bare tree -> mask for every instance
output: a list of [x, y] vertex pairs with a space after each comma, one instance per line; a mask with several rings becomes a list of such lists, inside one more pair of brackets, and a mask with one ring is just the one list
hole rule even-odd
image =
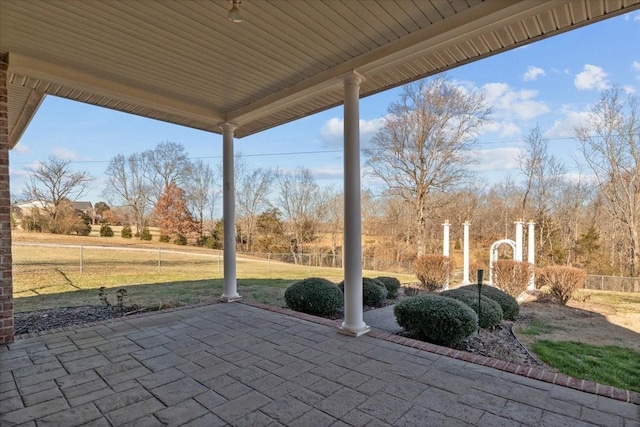
[[465, 92], [442, 77], [406, 85], [399, 101], [391, 104], [382, 128], [373, 139], [371, 148], [365, 151], [366, 163], [370, 168], [371, 174], [383, 180], [390, 189], [412, 204], [416, 216], [417, 242], [418, 254], [424, 253], [426, 224], [428, 213], [427, 195], [435, 191], [447, 191], [459, 185], [468, 176], [466, 167], [475, 160], [471, 151], [474, 147], [474, 138], [488, 119], [490, 112], [484, 101], [484, 95], [479, 92]]
[[[218, 193], [216, 183], [220, 181], [220, 177], [210, 165], [201, 159], [198, 159], [192, 163], [190, 176], [186, 184], [187, 190], [187, 198], [190, 208], [198, 222], [198, 231], [201, 238], [204, 233], [204, 214], [207, 210], [212, 213]], [[213, 221], [212, 214], [209, 220]]]
[[236, 201], [238, 220], [245, 242], [245, 250], [250, 251], [253, 249], [253, 239], [258, 215], [270, 207], [268, 197], [276, 175], [272, 169], [260, 168], [249, 170], [245, 167], [241, 167], [236, 175], [238, 180], [236, 187]]
[[87, 193], [89, 183], [95, 179], [87, 172], [74, 172], [71, 168], [71, 161], [50, 156], [46, 162], [40, 163], [38, 167], [30, 170], [30, 178], [24, 190], [23, 196], [26, 200], [38, 202], [40, 208], [48, 214], [50, 223], [49, 228], [55, 232], [58, 228], [58, 223], [62, 216], [67, 210], [65, 202], [74, 202]]
[[325, 218], [324, 218], [328, 232], [330, 236], [330, 248], [332, 256], [332, 267], [336, 267], [337, 265], [338, 246], [340, 245], [344, 230], [344, 198], [343, 193], [332, 187], [325, 189], [324, 199], [326, 200]]
[[183, 145], [179, 143], [168, 141], [164, 141], [159, 144], [152, 150], [148, 150], [142, 153], [142, 159], [145, 173], [152, 185], [153, 191], [149, 193], [149, 197], [154, 204], [163, 192], [167, 185], [171, 183], [175, 184], [179, 187], [184, 187], [186, 183], [186, 177], [190, 175], [192, 167], [187, 154]]
[[537, 235], [539, 243], [536, 248], [540, 254], [547, 254], [553, 264], [566, 261], [566, 248], [557, 247], [560, 243], [559, 232], [560, 223], [553, 218], [553, 206], [559, 202], [559, 198], [568, 183], [565, 182], [566, 167], [556, 157], [548, 153], [548, 140], [544, 138], [540, 128], [536, 125], [527, 137], [525, 149], [517, 159], [521, 171], [526, 178], [523, 192], [520, 217], [525, 221], [527, 216], [536, 221], [538, 229]]
[[604, 206], [612, 220], [625, 230], [626, 238], [626, 250], [628, 262], [628, 273], [634, 277], [640, 269], [640, 117], [640, 105], [637, 96], [627, 95], [625, 100], [623, 90], [617, 87], [603, 91], [598, 102], [593, 106], [586, 125], [576, 129], [576, 135], [581, 144], [582, 152], [587, 163], [596, 178], [598, 186], [604, 200]]
[[133, 215], [137, 234], [140, 234], [151, 206], [148, 196], [153, 187], [144, 173], [144, 164], [141, 154], [136, 153], [126, 157], [121, 154], [117, 155], [111, 159], [105, 173], [108, 179], [108, 183], [103, 192], [103, 196], [113, 205], [120, 206], [127, 206], [131, 211]]
[[290, 173], [283, 173], [279, 174], [278, 206], [284, 216], [285, 222], [290, 239], [290, 249], [296, 263], [300, 262], [299, 253], [303, 252], [304, 244], [313, 239], [315, 230], [319, 205], [318, 201], [320, 194], [319, 188], [309, 169], [301, 167]]

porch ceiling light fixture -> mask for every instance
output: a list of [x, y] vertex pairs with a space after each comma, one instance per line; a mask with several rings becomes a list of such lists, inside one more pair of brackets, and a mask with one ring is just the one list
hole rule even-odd
[[227, 15], [227, 18], [231, 21], [235, 23], [238, 23], [243, 21], [243, 17], [240, 12], [239, 6], [242, 4], [242, 0], [230, 0], [232, 3], [232, 7], [229, 11]]

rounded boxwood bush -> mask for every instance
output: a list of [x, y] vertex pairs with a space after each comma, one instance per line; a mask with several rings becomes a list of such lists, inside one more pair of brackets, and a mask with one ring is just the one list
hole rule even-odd
[[[378, 306], [386, 299], [388, 295], [388, 291], [383, 283], [377, 280], [365, 277], [363, 280], [363, 304], [367, 306]], [[344, 280], [337, 286], [344, 294]]]
[[419, 339], [438, 344], [449, 345], [461, 342], [477, 330], [478, 322], [478, 316], [468, 305], [458, 300], [435, 294], [428, 294], [402, 300], [394, 306], [394, 314], [398, 323], [405, 331]]
[[379, 306], [388, 296], [388, 292], [384, 284], [377, 280], [370, 278], [363, 278], [363, 304], [369, 306]]
[[399, 289], [401, 285], [399, 280], [395, 277], [391, 277], [382, 276], [374, 279], [383, 284], [387, 290], [389, 299], [396, 299], [398, 295]]
[[481, 308], [480, 313], [478, 313], [478, 295], [466, 290], [461, 290], [455, 289], [441, 292], [441, 295], [459, 300], [463, 302], [473, 309], [479, 316], [479, 325], [483, 328], [493, 327], [499, 324], [503, 318], [503, 312], [500, 306], [497, 302], [482, 295], [480, 300]]
[[[486, 297], [495, 301], [499, 304], [503, 312], [504, 319], [511, 320], [515, 320], [519, 313], [519, 306], [515, 298], [495, 287], [486, 285], [482, 285], [482, 289], [481, 294]], [[475, 293], [477, 295], [478, 290], [476, 284], [461, 287], [456, 289]]]
[[326, 316], [334, 313], [343, 306], [344, 302], [343, 294], [334, 283], [322, 278], [308, 278], [296, 283], [286, 289], [284, 296], [287, 306], [296, 311], [304, 312], [310, 314]]

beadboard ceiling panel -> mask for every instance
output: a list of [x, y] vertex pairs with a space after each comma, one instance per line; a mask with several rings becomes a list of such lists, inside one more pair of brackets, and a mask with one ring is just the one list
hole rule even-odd
[[54, 95], [220, 134], [220, 124], [228, 121], [237, 125], [236, 137], [243, 137], [342, 104], [342, 78], [355, 71], [365, 77], [360, 91], [363, 97], [622, 13], [640, 8], [640, 0], [300, 0], [243, 0], [240, 10], [245, 19], [243, 23], [232, 23], [225, 17], [231, 5], [228, 0], [28, 0], [1, 0], [0, 5], [0, 54], [9, 54], [9, 126], [11, 146], [15, 145], [45, 95]]

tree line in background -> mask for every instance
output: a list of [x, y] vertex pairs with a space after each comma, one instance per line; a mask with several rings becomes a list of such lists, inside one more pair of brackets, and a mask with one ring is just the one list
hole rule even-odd
[[[361, 192], [364, 256], [397, 261], [412, 261], [417, 255], [441, 252], [443, 221], [451, 221], [454, 248], [460, 248], [463, 221], [471, 221], [472, 257], [485, 264], [489, 246], [496, 240], [513, 237], [513, 221], [519, 219], [536, 222], [536, 262], [538, 266], [555, 265], [579, 266], [592, 274], [637, 275], [640, 267], [640, 130], [638, 98], [617, 88], [605, 90], [590, 112], [585, 125], [574, 130], [587, 166], [576, 175], [568, 175], [565, 163], [549, 153], [549, 143], [539, 126], [531, 130], [518, 159], [519, 173], [492, 184], [481, 182], [468, 168], [475, 160], [476, 138], [492, 116], [481, 93], [462, 90], [443, 77], [406, 85], [400, 99], [391, 105], [383, 125], [364, 154], [368, 171], [383, 183], [379, 189]], [[105, 172], [108, 182], [102, 194], [106, 201], [95, 204], [104, 226], [120, 224], [133, 228], [135, 236], [148, 237], [148, 226], [158, 226], [161, 241], [222, 248], [222, 221], [214, 219], [221, 188], [221, 167], [213, 168], [201, 159], [191, 160], [182, 144], [164, 141], [152, 150], [112, 157]], [[302, 167], [288, 172], [267, 168], [250, 169], [240, 154], [235, 162], [237, 247], [240, 252], [289, 252], [295, 261], [305, 252], [341, 255], [344, 199], [341, 190], [319, 186], [310, 170]], [[64, 234], [74, 230], [60, 225], [68, 210], [64, 205], [83, 196], [92, 177], [87, 172], [72, 172], [69, 161], [51, 158], [32, 173], [22, 198], [41, 201], [43, 225], [30, 229]]]

